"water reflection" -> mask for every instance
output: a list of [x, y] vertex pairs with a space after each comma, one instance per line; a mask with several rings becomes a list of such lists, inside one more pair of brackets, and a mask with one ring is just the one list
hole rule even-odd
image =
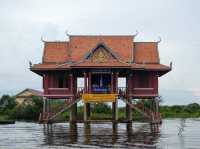
[[108, 147], [119, 148], [159, 148], [166, 149], [173, 148], [180, 149], [191, 148], [198, 149], [200, 145], [200, 128], [199, 130], [200, 123], [200, 119], [164, 119], [163, 124], [159, 127], [159, 131], [155, 131], [154, 132], [155, 128], [148, 124], [136, 122], [125, 124], [120, 123], [120, 124], [105, 123], [103, 124], [85, 124], [81, 123], [75, 124], [61, 123], [50, 125], [44, 125], [35, 123], [27, 122], [17, 122], [13, 125], [0, 125], [0, 148], [6, 149], [25, 148], [43, 149], [47, 149], [74, 148], [104, 148]]
[[71, 123], [69, 124], [61, 124], [45, 125], [43, 126], [44, 136], [44, 141], [45, 145], [53, 145], [70, 146], [73, 144], [88, 145], [92, 146], [107, 147], [125, 147], [130, 146], [151, 147], [155, 147], [155, 145], [154, 145], [159, 137], [159, 132], [155, 132], [155, 128], [152, 129], [152, 126], [148, 124], [141, 124], [135, 125], [134, 123], [120, 124], [115, 123], [97, 124], [84, 123], [82, 124]]

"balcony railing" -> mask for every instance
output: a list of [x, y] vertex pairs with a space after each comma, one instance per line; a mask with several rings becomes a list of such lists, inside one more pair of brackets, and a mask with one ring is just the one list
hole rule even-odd
[[154, 94], [154, 88], [133, 88], [132, 92], [133, 90], [133, 94]]
[[48, 94], [66, 94], [70, 93], [70, 92], [69, 88], [48, 88]]
[[129, 92], [128, 89], [125, 87], [120, 87], [119, 86], [118, 91], [119, 96], [123, 97], [127, 97], [127, 95], [137, 97], [150, 97], [157, 96], [158, 94], [157, 90], [154, 88], [137, 88], [129, 89]]
[[[128, 88], [126, 87], [118, 87], [117, 93], [115, 93], [122, 97], [127, 97], [128, 93], [131, 96], [139, 97], [143, 97], [143, 96], [145, 97], [156, 96], [158, 93], [156, 89], [152, 88], [133, 88], [128, 91]], [[45, 91], [44, 96], [49, 97], [57, 97], [55, 98], [73, 96], [72, 94], [74, 93], [68, 88], [49, 88]], [[82, 97], [81, 96], [84, 92], [84, 87], [78, 87], [77, 90], [76, 96], [78, 97]], [[102, 93], [97, 93], [95, 91], [95, 93], [91, 92], [94, 94], [100, 94]], [[109, 94], [108, 92], [107, 94]]]
[[72, 94], [69, 88], [49, 88], [45, 91], [44, 96], [46, 97], [50, 97], [55, 98], [53, 97], [57, 98], [62, 97], [72, 96]]
[[130, 92], [131, 96], [144, 98], [149, 97], [154, 97], [158, 96], [158, 91], [154, 88], [133, 88], [131, 94]]

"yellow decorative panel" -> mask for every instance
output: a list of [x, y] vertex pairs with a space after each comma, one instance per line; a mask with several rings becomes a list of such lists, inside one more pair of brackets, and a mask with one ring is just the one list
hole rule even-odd
[[108, 53], [104, 48], [100, 48], [98, 49], [93, 53], [92, 57], [92, 61], [94, 62], [101, 63], [102, 62], [106, 62], [111, 58], [110, 53]]
[[93, 102], [115, 102], [117, 98], [117, 94], [83, 94], [82, 97], [84, 103]]

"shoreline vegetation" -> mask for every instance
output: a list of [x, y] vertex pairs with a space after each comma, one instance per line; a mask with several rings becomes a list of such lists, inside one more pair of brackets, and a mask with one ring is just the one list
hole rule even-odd
[[[10, 123], [14, 123], [15, 120], [24, 121], [38, 121], [39, 115], [42, 111], [43, 103], [42, 98], [40, 97], [33, 96], [28, 103], [17, 104], [14, 96], [4, 95], [0, 98], [0, 124]], [[161, 105], [160, 107], [160, 111], [162, 118], [196, 118], [200, 117], [200, 105], [197, 103], [190, 103], [192, 104], [184, 105], [171, 105], [173, 106]], [[107, 104], [103, 103], [99, 104], [92, 104], [91, 107], [91, 119], [95, 120], [98, 119], [111, 119], [112, 111], [111, 107]], [[69, 113], [70, 112], [66, 111], [59, 115], [59, 116], [56, 121], [67, 121], [69, 118]], [[82, 118], [83, 120], [83, 106], [81, 105], [77, 107], [77, 118], [81, 120]], [[119, 119], [121, 120], [125, 118], [125, 107], [119, 107], [118, 110]], [[133, 120], [136, 120], [141, 121], [143, 118], [140, 114], [133, 110]], [[63, 103], [60, 101], [56, 101], [52, 103], [55, 106]]]

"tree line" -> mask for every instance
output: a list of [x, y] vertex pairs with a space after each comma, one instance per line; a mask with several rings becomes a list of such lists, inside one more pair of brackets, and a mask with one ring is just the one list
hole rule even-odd
[[[4, 95], [0, 98], [0, 121], [3, 120], [7, 119], [18, 120], [33, 121], [37, 121], [39, 117], [39, 114], [42, 112], [43, 104], [42, 98], [40, 97], [33, 96], [28, 103], [25, 102], [21, 104], [17, 104], [14, 96]], [[192, 104], [184, 105], [171, 105], [173, 106], [161, 105], [160, 107], [160, 111], [163, 119], [164, 118], [193, 118], [200, 117], [200, 105], [197, 103], [190, 103]], [[91, 118], [94, 119], [110, 119], [111, 117], [112, 111], [111, 107], [107, 104], [103, 103], [98, 103], [100, 104], [91, 104]], [[121, 119], [125, 118], [125, 107], [119, 107], [118, 109], [119, 119]], [[62, 121], [70, 119], [69, 118], [69, 112], [67, 111], [61, 114], [58, 118], [58, 119]], [[83, 106], [81, 105], [77, 107], [78, 119], [83, 119]], [[135, 119], [139, 119], [142, 117], [140, 114], [133, 110], [133, 118]], [[56, 104], [62, 104], [62, 102], [58, 103], [53, 103]]]

